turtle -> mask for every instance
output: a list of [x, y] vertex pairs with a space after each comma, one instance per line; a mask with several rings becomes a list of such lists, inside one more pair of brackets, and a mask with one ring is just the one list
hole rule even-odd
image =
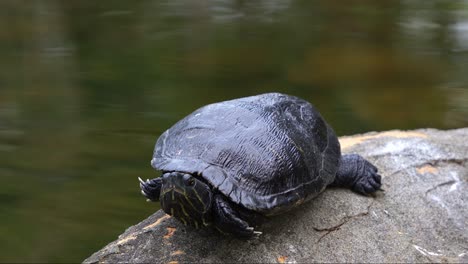
[[358, 154], [342, 155], [338, 139], [334, 131], [312, 104], [301, 98], [279, 93], [268, 93], [210, 104], [200, 108], [179, 121], [163, 133], [156, 142], [151, 163], [152, 167], [162, 172], [161, 176], [145, 181], [139, 178], [141, 193], [150, 201], [160, 201], [161, 209], [184, 224], [197, 228], [213, 226], [222, 233], [240, 237], [250, 237], [257, 236], [262, 233], [254, 229], [257, 220], [286, 212], [317, 196], [328, 186], [344, 187], [365, 195], [376, 192], [381, 186], [381, 176], [375, 166]]

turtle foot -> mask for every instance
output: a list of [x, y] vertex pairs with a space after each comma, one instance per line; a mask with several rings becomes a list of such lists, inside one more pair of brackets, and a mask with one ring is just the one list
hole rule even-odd
[[356, 181], [352, 187], [352, 190], [362, 194], [368, 194], [373, 193], [380, 189], [381, 185], [381, 177], [378, 173], [378, 169], [368, 161], [363, 159], [363, 163], [362, 175], [361, 173], [359, 177], [357, 177]]
[[253, 238], [257, 237], [263, 233], [256, 231], [250, 226], [248, 222], [242, 219], [235, 207], [235, 205], [228, 201], [221, 195], [216, 195], [214, 203], [214, 223], [217, 230], [224, 234], [231, 235], [242, 238]]
[[140, 183], [141, 194], [145, 196], [147, 199], [147, 201], [157, 201], [159, 200], [162, 183], [162, 179], [160, 178], [155, 178], [150, 180], [148, 179], [144, 182], [139, 176], [138, 179]]
[[342, 155], [340, 166], [336, 175], [335, 181], [331, 184], [334, 186], [346, 187], [350, 188], [354, 191], [363, 194], [368, 194], [373, 193], [380, 189], [381, 185], [381, 177], [378, 173], [378, 169], [371, 163], [359, 155], [355, 154]]

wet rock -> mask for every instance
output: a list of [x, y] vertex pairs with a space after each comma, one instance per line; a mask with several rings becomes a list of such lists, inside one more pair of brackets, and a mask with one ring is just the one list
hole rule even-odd
[[409, 131], [388, 131], [340, 138], [344, 153], [359, 153], [374, 163], [379, 169], [383, 178], [383, 191], [372, 197], [361, 196], [344, 189], [328, 189], [316, 199], [286, 214], [271, 218], [259, 228], [263, 233], [258, 239], [245, 241], [223, 236], [210, 229], [196, 230], [184, 226], [174, 219], [160, 211], [127, 230], [115, 241], [85, 260], [89, 263], [100, 262], [159, 262], [163, 263], [192, 262], [260, 262], [264, 263], [315, 262], [468, 262], [468, 128], [444, 131], [429, 129]]

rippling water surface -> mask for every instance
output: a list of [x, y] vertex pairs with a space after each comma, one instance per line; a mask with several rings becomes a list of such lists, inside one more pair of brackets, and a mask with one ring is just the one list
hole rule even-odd
[[140, 221], [157, 209], [156, 205], [147, 204], [139, 194], [137, 177], [149, 178], [157, 175], [149, 165], [155, 140], [169, 126], [198, 107], [212, 102], [272, 91], [284, 92], [302, 97], [315, 104], [340, 135], [382, 130], [430, 127], [444, 129], [468, 126], [468, 1], [324, 1], [262, 0], [255, 1], [229, 0], [197, 1], [193, 0], [149, 1], [7, 1], [0, 1], [0, 262], [80, 261], [115, 238], [127, 227]]

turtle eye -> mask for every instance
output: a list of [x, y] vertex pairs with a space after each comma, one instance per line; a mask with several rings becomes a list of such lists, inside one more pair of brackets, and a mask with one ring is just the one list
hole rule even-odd
[[187, 185], [192, 186], [195, 184], [195, 179], [194, 178], [190, 178], [189, 180], [188, 178]]
[[193, 186], [195, 184], [195, 180], [191, 175], [187, 174], [186, 173], [183, 177], [183, 179], [186, 185], [191, 186]]

